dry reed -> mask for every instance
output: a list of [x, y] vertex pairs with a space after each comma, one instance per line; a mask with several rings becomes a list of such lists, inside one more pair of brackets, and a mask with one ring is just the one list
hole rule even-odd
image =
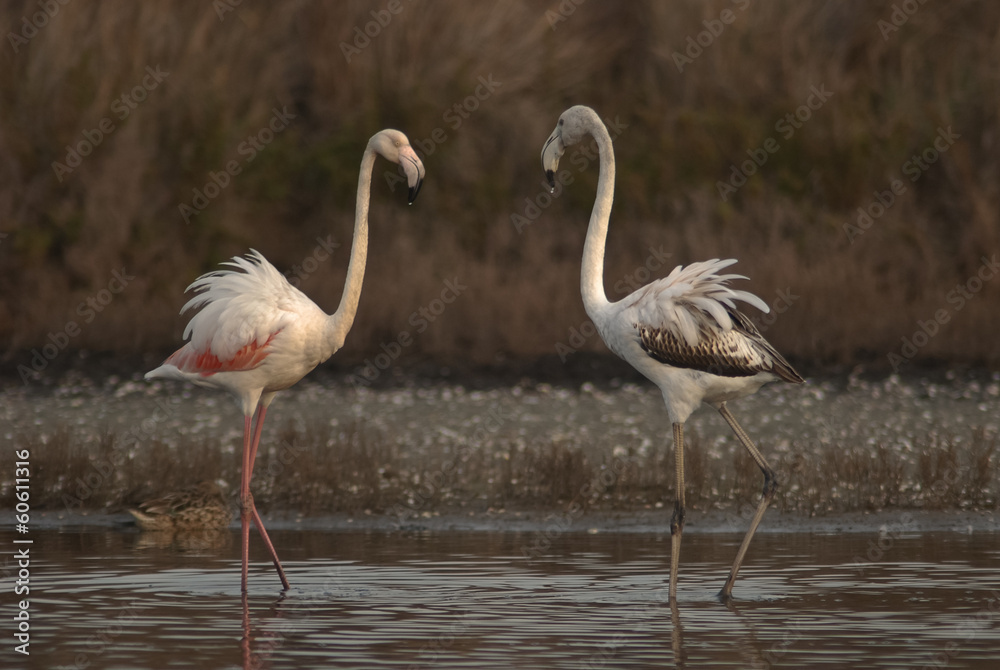
[[[586, 2], [552, 28], [543, 5], [523, 0], [503, 3], [409, 2], [349, 63], [342, 52], [382, 3], [244, 3], [220, 17], [215, 3], [131, 2], [69, 3], [16, 52], [8, 38], [2, 50], [7, 73], [0, 86], [0, 338], [10, 372], [74, 320], [81, 331], [69, 339], [68, 349], [166, 352], [179, 341], [181, 291], [193, 278], [230, 256], [258, 247], [282, 270], [294, 270], [327, 235], [342, 245], [301, 284], [322, 307], [334, 309], [346, 268], [359, 157], [367, 137], [384, 126], [398, 126], [423, 145], [429, 180], [416, 206], [406, 210], [378, 166], [374, 187], [370, 262], [361, 309], [341, 359], [358, 362], [410, 326], [406, 317], [437, 296], [445, 279], [459, 278], [469, 288], [409, 349], [403, 362], [429, 358], [491, 364], [548, 354], [586, 319], [577, 291], [578, 265], [597, 169], [567, 162], [576, 182], [519, 234], [510, 220], [543, 192], [537, 151], [563, 108], [584, 102], [627, 125], [616, 142], [618, 181], [606, 270], [610, 296], [616, 279], [633, 275], [654, 247], [670, 252], [670, 264], [733, 255], [767, 303], [786, 289], [797, 298], [766, 335], [794, 361], [813, 364], [882, 361], [940, 309], [950, 318], [917, 354], [918, 359], [1000, 363], [994, 334], [1000, 282], [990, 281], [958, 310], [948, 291], [976, 275], [983, 257], [1000, 253], [998, 182], [1000, 5], [978, 2], [926, 3], [897, 31], [882, 35], [878, 24], [893, 12], [891, 2], [753, 2], [680, 73], [673, 56], [733, 2]], [[716, 186], [770, 136], [780, 138], [780, 149], [725, 202]], [[178, 209], [233, 159], [244, 169], [188, 224]], [[844, 228], [895, 179], [908, 188], [853, 244]], [[51, 167], [106, 117], [116, 128], [60, 182]], [[833, 94], [789, 140], [775, 132], [775, 123], [804, 103], [812, 86], [824, 86]], [[961, 137], [913, 183], [902, 172], [905, 162], [933, 144], [939, 128], [950, 128]], [[250, 163], [237, 151], [242, 141], [266, 126], [276, 107], [296, 117]], [[108, 286], [112, 271], [123, 268], [135, 278], [89, 323], [78, 306]], [[149, 66], [170, 74], [121, 120], [112, 101], [142, 82]], [[32, 0], [0, 7], [0, 23], [16, 33], [39, 6]], [[465, 117], [446, 116], [491, 75], [502, 84]], [[603, 351], [595, 337], [582, 348]]]
[[[584, 510], [610, 511], [672, 506], [674, 498], [673, 454], [661, 448], [643, 456], [632, 452], [612, 458], [593, 445], [547, 442], [501, 445], [493, 451], [473, 450], [458, 459], [448, 449], [416, 456], [391, 435], [382, 434], [361, 422], [334, 433], [327, 424], [283, 429], [278, 443], [260, 454], [254, 475], [254, 498], [262, 509], [311, 514], [369, 511], [406, 519], [430, 513], [504, 508], [559, 512], [576, 503]], [[1000, 477], [996, 435], [976, 429], [965, 441], [929, 436], [908, 454], [897, 445], [801, 444], [782, 455], [768, 455], [780, 484], [774, 507], [805, 515], [888, 509], [996, 509], [1000, 501]], [[29, 436], [18, 441], [32, 452], [32, 509], [113, 512], [208, 477], [238, 482], [238, 458], [210, 442], [184, 443], [169, 447], [155, 440], [123, 458], [117, 448], [119, 436], [111, 433], [83, 440], [64, 428], [43, 445]], [[687, 502], [692, 509], [752, 510], [760, 494], [762, 479], [756, 466], [734, 440], [726, 457], [710, 460], [696, 432], [689, 433], [687, 443]], [[12, 480], [0, 480], [0, 507], [14, 505]]]

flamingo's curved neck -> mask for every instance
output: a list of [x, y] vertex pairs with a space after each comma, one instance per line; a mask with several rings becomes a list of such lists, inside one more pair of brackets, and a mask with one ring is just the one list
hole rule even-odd
[[339, 349], [342, 345], [357, 313], [366, 265], [368, 245], [368, 219], [372, 174], [376, 156], [374, 148], [369, 144], [364, 154], [361, 164], [357, 194], [355, 222], [351, 254], [343, 294], [337, 310], [329, 319], [329, 338], [334, 346], [334, 350]]
[[600, 171], [596, 197], [590, 220], [583, 253], [581, 272], [581, 290], [585, 309], [592, 320], [609, 302], [605, 294], [603, 274], [606, 240], [614, 193], [615, 171], [615, 162], [612, 143], [609, 133], [599, 117], [595, 113], [588, 126], [588, 130], [597, 142], [600, 160]]

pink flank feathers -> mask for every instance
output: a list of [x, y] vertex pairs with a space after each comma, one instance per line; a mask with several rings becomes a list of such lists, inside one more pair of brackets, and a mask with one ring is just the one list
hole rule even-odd
[[210, 351], [198, 352], [190, 342], [170, 356], [164, 363], [172, 365], [182, 372], [198, 373], [205, 378], [219, 372], [245, 371], [257, 368], [269, 354], [269, 346], [277, 334], [277, 332], [270, 335], [266, 341], [261, 345], [253, 341], [238, 350], [230, 360], [222, 360]]

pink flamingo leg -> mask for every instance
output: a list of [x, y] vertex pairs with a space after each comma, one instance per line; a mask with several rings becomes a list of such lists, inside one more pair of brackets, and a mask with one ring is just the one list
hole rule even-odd
[[251, 668], [252, 648], [251, 626], [247, 591], [244, 591], [241, 598], [243, 614], [242, 625], [244, 635], [241, 641], [241, 645], [243, 664], [243, 668]]
[[247, 594], [248, 570], [250, 507], [249, 501], [250, 457], [251, 435], [251, 418], [248, 414], [245, 418], [244, 441], [242, 456], [242, 461], [240, 493], [241, 538], [242, 558], [241, 589], [243, 594]]
[[283, 590], [289, 590], [290, 586], [274, 547], [264, 527], [259, 514], [254, 506], [251, 510], [254, 521], [271, 555], [273, 562], [283, 586]]
[[[258, 405], [256, 424], [254, 428], [252, 444], [244, 452], [244, 471], [248, 473], [245, 479], [245, 495], [242, 506], [241, 520], [248, 520], [246, 516], [251, 516], [270, 554], [284, 589], [288, 590], [290, 586], [273, 544], [267, 533], [249, 490], [249, 486], [262, 431], [262, 427], [267, 410], [264, 406]], [[249, 536], [249, 527], [245, 522], [243, 526], [244, 556], [244, 576], [247, 571]], [[250, 417], [247, 417], [246, 428], [249, 432]], [[246, 591], [246, 580], [244, 579], [242, 590]]]
[[264, 418], [267, 412], [267, 408], [260, 405], [258, 405], [257, 414], [257, 419], [255, 427], [250, 455], [249, 467], [251, 472], [253, 471], [262, 431], [262, 426]]

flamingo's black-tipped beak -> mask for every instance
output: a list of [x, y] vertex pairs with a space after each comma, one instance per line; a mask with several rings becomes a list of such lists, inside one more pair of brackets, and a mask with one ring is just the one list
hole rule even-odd
[[421, 188], [425, 173], [424, 166], [416, 154], [411, 147], [407, 146], [400, 149], [400, 164], [407, 177], [408, 189], [408, 204], [413, 204]]
[[565, 150], [561, 137], [560, 129], [557, 127], [555, 131], [550, 135], [543, 148], [541, 156], [543, 168], [551, 193], [555, 188], [555, 175], [559, 165], [559, 161]]
[[416, 198], [420, 190], [422, 185], [423, 179], [418, 179], [415, 185], [410, 187], [408, 190], [408, 204], [412, 205]]

